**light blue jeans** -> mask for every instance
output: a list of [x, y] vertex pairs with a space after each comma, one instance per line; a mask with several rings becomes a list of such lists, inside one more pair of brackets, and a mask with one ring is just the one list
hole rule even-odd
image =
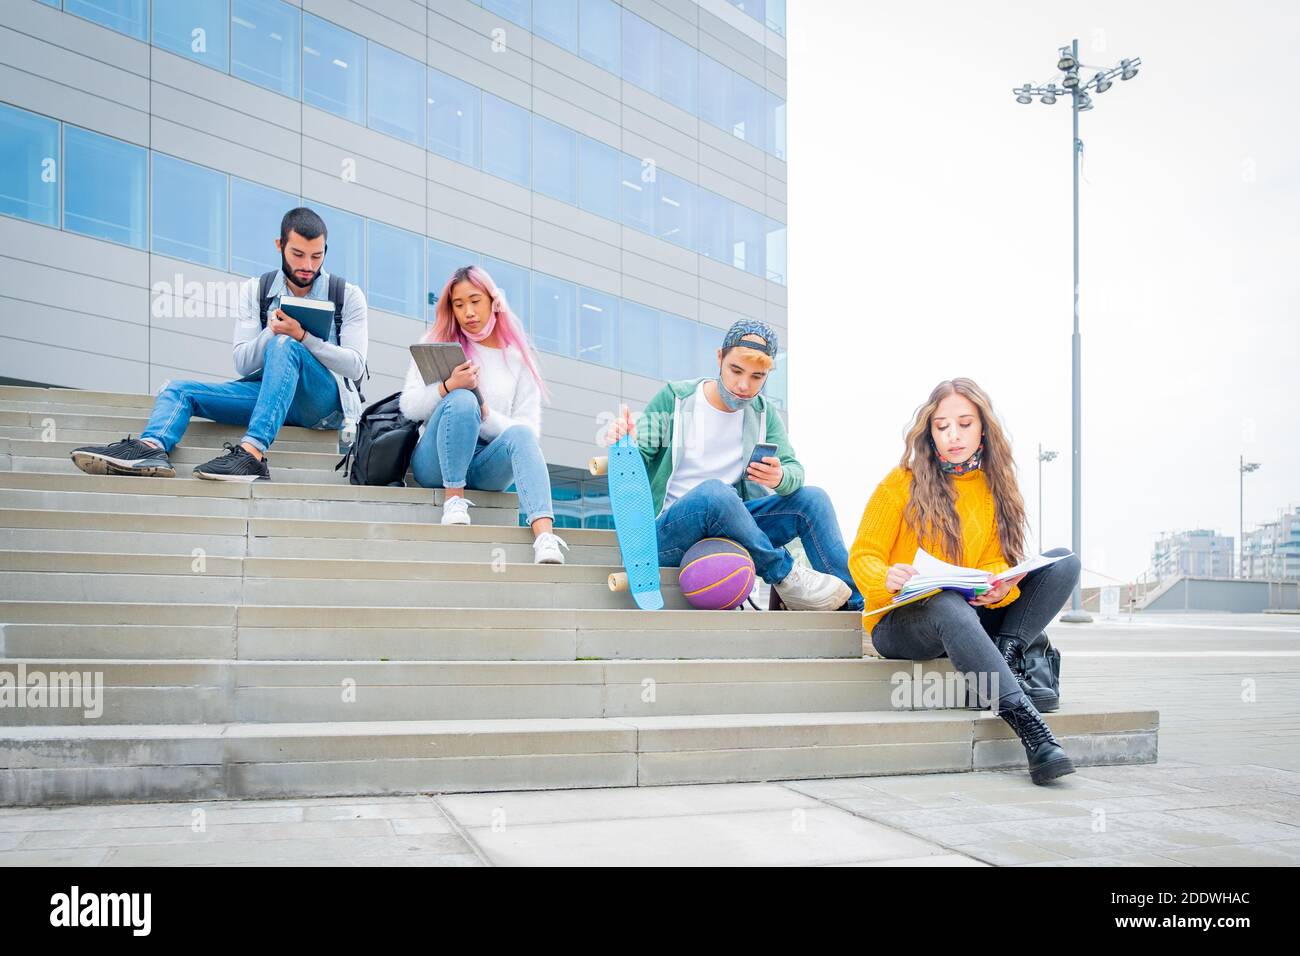
[[416, 481], [424, 487], [502, 491], [515, 482], [520, 500], [520, 508], [529, 524], [541, 518], [554, 518], [548, 469], [536, 438], [530, 429], [523, 425], [510, 426], [490, 441], [480, 437], [481, 413], [478, 402], [470, 390], [456, 388], [440, 401], [430, 418], [412, 456], [411, 468]]
[[224, 424], [247, 425], [247, 432], [241, 440], [265, 453], [284, 424], [311, 428], [338, 429], [343, 419], [337, 384], [332, 374], [300, 343], [285, 335], [276, 335], [266, 348], [261, 380], [243, 380], [221, 383], [209, 383], [187, 380], [171, 381], [159, 394], [142, 437], [156, 442], [169, 453], [183, 437], [193, 414]]

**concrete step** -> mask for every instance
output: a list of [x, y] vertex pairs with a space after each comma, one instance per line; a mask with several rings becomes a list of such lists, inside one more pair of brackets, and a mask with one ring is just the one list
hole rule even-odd
[[0, 602], [0, 657], [105, 659], [384, 660], [457, 661], [463, 660], [694, 659], [764, 659], [861, 658], [861, 630], [855, 614], [805, 611], [792, 617], [768, 613], [668, 610], [648, 614], [635, 609], [328, 607], [127, 604], [54, 602]]
[[[441, 518], [442, 489], [355, 486], [345, 483], [307, 484], [276, 480], [249, 484], [207, 481], [184, 477], [169, 479], [84, 475], [65, 462], [69, 471], [50, 473], [0, 472], [0, 508], [27, 510], [170, 514], [174, 515], [279, 518], [344, 521], [437, 523]], [[515, 493], [474, 491], [468, 496], [476, 503], [470, 514], [475, 525], [518, 525], [518, 497]]]
[[515, 719], [855, 711], [925, 710], [966, 707], [966, 697], [928, 697], [912, 692], [912, 674], [952, 683], [956, 678], [948, 661], [912, 663], [869, 659], [840, 660], [548, 661], [198, 661], [74, 659], [16, 659], [0, 660], [0, 683], [19, 688], [79, 681], [96, 691], [93, 699], [77, 694], [47, 701], [32, 697], [40, 706], [0, 706], [0, 726], [252, 723], [283, 722]]
[[[1024, 766], [1023, 750], [1002, 720], [973, 711], [670, 716], [517, 720], [109, 726], [7, 728], [0, 737], [0, 804], [29, 806], [100, 802], [369, 795], [706, 783], [968, 771]], [[1155, 762], [1158, 718], [1154, 711], [1099, 712], [1064, 708], [1046, 719], [1079, 766]]]
[[[84, 443], [72, 441], [47, 441], [0, 437], [0, 452], [7, 453], [14, 471], [57, 473], [80, 473], [70, 459], [71, 452]], [[346, 482], [334, 469], [341, 457], [336, 449], [328, 453], [286, 450], [275, 447], [269, 454], [273, 481], [279, 472], [287, 476], [281, 480], [327, 483]], [[190, 444], [177, 445], [169, 456], [179, 475], [187, 477], [193, 466], [206, 463], [224, 452], [218, 443], [207, 447]]]
[[[18, 439], [68, 442], [75, 445], [105, 444], [119, 440], [126, 435], [139, 436], [147, 423], [148, 415], [122, 415], [121, 410], [99, 409], [97, 413], [89, 413], [74, 407], [67, 411], [39, 410], [27, 411], [7, 410], [0, 402], [0, 435]], [[337, 454], [338, 430], [325, 431], [285, 425], [275, 439], [275, 448], [290, 451], [311, 451]], [[192, 420], [180, 445], [209, 448], [220, 448], [223, 442], [238, 442], [247, 430], [243, 426], [225, 425], [197, 418]]]
[[[214, 555], [229, 556], [468, 561], [483, 561], [487, 549], [501, 548], [505, 561], [532, 562], [532, 531], [518, 526], [482, 525], [444, 527], [436, 523], [333, 521], [82, 511], [58, 511], [0, 508], [0, 549], [25, 550], [188, 554], [197, 546]], [[567, 563], [614, 565], [622, 563], [613, 532], [601, 529], [562, 529], [561, 537], [568, 544]]]
[[[630, 595], [609, 591], [607, 579], [614, 566], [510, 563], [487, 547], [478, 563], [280, 558], [235, 558], [210, 555], [136, 555], [18, 551], [0, 551], [0, 601], [54, 601], [268, 604], [331, 606], [350, 605], [405, 607], [505, 607], [630, 608]], [[666, 608], [688, 608], [678, 588], [676, 568], [661, 569], [661, 585]]]
[[91, 406], [119, 409], [143, 409], [146, 415], [153, 406], [156, 397], [148, 394], [105, 392], [79, 389], [5, 385], [0, 388], [0, 407], [34, 410], [48, 405]]

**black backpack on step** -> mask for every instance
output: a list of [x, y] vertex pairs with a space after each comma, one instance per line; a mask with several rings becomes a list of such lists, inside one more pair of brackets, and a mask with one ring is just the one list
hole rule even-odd
[[386, 485], [403, 486], [413, 452], [419, 437], [420, 423], [406, 418], [399, 408], [400, 391], [377, 401], [363, 411], [357, 424], [355, 439], [334, 470], [342, 469], [352, 485]]

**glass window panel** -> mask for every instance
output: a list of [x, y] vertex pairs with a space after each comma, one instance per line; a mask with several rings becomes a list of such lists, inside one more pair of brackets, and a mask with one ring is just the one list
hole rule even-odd
[[230, 185], [231, 247], [231, 272], [247, 276], [255, 276], [280, 267], [281, 257], [273, 242], [279, 238], [280, 223], [285, 213], [299, 205], [297, 196], [232, 176]]
[[786, 102], [768, 90], [766, 96], [767, 113], [766, 120], [767, 133], [766, 140], [766, 148], [768, 152], [781, 159], [786, 159]]
[[630, 155], [622, 154], [622, 220], [624, 224], [644, 232], [654, 234], [654, 210], [656, 167]]
[[372, 129], [418, 145], [424, 142], [423, 124], [425, 111], [420, 92], [424, 82], [425, 68], [423, 64], [377, 43], [369, 42], [367, 54], [367, 78], [368, 126]]
[[622, 300], [621, 307], [620, 340], [620, 365], [623, 370], [654, 379], [660, 378], [660, 350], [659, 311], [627, 300]]
[[784, 37], [786, 33], [786, 0], [766, 0], [766, 26]]
[[704, 54], [698, 54], [699, 81], [698, 112], [700, 118], [721, 129], [730, 131], [728, 120], [728, 106], [731, 71], [714, 59]]
[[532, 292], [533, 304], [531, 321], [532, 339], [538, 349], [564, 355], [575, 356], [574, 331], [576, 312], [576, 286], [572, 283], [534, 272], [532, 279]]
[[619, 301], [617, 297], [591, 289], [580, 288], [578, 307], [578, 340], [577, 357], [582, 360], [594, 362], [614, 368], [618, 368], [618, 351], [617, 338], [619, 319]]
[[659, 71], [659, 96], [693, 115], [697, 112], [696, 91], [698, 68], [698, 53], [693, 47], [665, 31], [660, 30]]
[[437, 299], [446, 284], [457, 269], [468, 265], [479, 264], [481, 256], [469, 250], [431, 239], [427, 239], [427, 274], [428, 292], [427, 297], [428, 317], [431, 322], [434, 318]]
[[226, 270], [227, 266], [227, 249], [228, 175], [156, 152], [152, 156], [151, 248], [153, 252]]
[[534, 114], [532, 147], [533, 189], [571, 205], [577, 205], [577, 133], [540, 116]]
[[365, 39], [359, 36], [309, 14], [303, 14], [303, 72], [304, 102], [359, 124], [364, 123], [365, 105]]
[[714, 377], [718, 374], [719, 366], [718, 352], [725, 334], [725, 330], [703, 323], [695, 323], [696, 343], [695, 341], [696, 369], [695, 375], [702, 376]]
[[485, 171], [523, 186], [529, 186], [530, 153], [530, 114], [527, 110], [485, 92], [482, 97], [484, 151], [482, 167]]
[[578, 40], [578, 0], [544, 0], [535, 5], [533, 12], [533, 33], [571, 52], [577, 52]]
[[658, 95], [658, 75], [659, 29], [624, 8], [622, 19], [622, 78], [654, 94]]
[[695, 226], [695, 250], [701, 254], [716, 261], [731, 265], [733, 256], [731, 203], [720, 195], [699, 187], [696, 191], [697, 212]]
[[367, 224], [368, 271], [366, 288], [368, 304], [376, 308], [417, 319], [421, 317], [422, 298], [424, 282], [424, 241], [422, 236], [371, 220]]
[[766, 275], [764, 257], [766, 245], [766, 220], [764, 216], [740, 204], [732, 203], [732, 218], [733, 228], [731, 264], [735, 267], [761, 277]]
[[304, 205], [314, 210], [326, 224], [327, 234], [327, 251], [322, 267], [324, 271], [332, 275], [339, 275], [365, 289], [365, 220], [358, 215], [319, 203], [305, 200]]
[[57, 8], [60, 6], [60, 0], [39, 0], [47, 5]]
[[782, 349], [775, 358], [773, 368], [768, 377], [763, 392], [765, 396], [783, 408], [788, 408], [788, 377], [787, 352]]
[[152, 12], [152, 41], [154, 45], [226, 72], [229, 62], [229, 13], [227, 0], [154, 0]]
[[479, 163], [480, 93], [478, 88], [434, 69], [428, 69], [428, 149], [453, 160], [476, 167]]
[[786, 237], [787, 233], [785, 224], [767, 218], [765, 223], [766, 233], [765, 253], [766, 257], [765, 266], [767, 278], [783, 285], [787, 284], [786, 267]]
[[621, 8], [611, 0], [580, 0], [579, 15], [579, 56], [618, 76], [621, 71]]
[[299, 97], [299, 66], [302, 53], [300, 9], [278, 0], [232, 0], [231, 31], [231, 73], [236, 76], [294, 99]]
[[59, 124], [56, 120], [0, 103], [0, 213], [55, 227], [59, 226], [58, 188], [61, 172], [59, 160]]
[[[481, 4], [484, 9], [494, 13], [526, 29], [530, 29], [530, 0], [482, 0]], [[552, 0], [544, 0], [546, 4]]]
[[728, 102], [728, 124], [725, 128], [735, 136], [761, 149], [766, 145], [766, 126], [764, 120], [766, 105], [766, 91], [743, 76], [733, 72], [731, 76], [730, 94]]
[[148, 151], [142, 147], [65, 124], [64, 131], [64, 229], [129, 245], [141, 249], [146, 248], [146, 228]]
[[500, 292], [504, 293], [507, 305], [527, 330], [531, 312], [530, 303], [530, 270], [514, 264], [484, 256], [482, 265], [488, 272], [497, 286]]
[[584, 136], [579, 136], [578, 150], [579, 154], [578, 174], [579, 204], [584, 210], [617, 222], [619, 218], [621, 183], [620, 169], [621, 154], [613, 148]]
[[64, 11], [92, 21], [143, 41], [147, 39], [148, 0], [64, 0]]
[[657, 170], [656, 235], [663, 239], [686, 248], [693, 248], [693, 226], [696, 186], [664, 170]]
[[695, 329], [696, 323], [682, 317], [667, 313], [660, 313], [660, 325], [662, 348], [662, 366], [663, 376], [670, 381], [698, 377], [697, 370], [699, 366], [696, 348], [697, 344]]

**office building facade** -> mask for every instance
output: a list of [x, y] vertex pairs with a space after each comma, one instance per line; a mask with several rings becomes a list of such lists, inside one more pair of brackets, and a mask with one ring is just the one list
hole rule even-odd
[[1277, 521], [1265, 523], [1258, 528], [1248, 532], [1244, 536], [1242, 556], [1242, 576], [1247, 578], [1277, 580], [1281, 579], [1300, 580], [1300, 506], [1289, 512], [1282, 512]]
[[[481, 263], [501, 286], [539, 349], [552, 400], [543, 411], [543, 449], [552, 467], [560, 524], [604, 524], [603, 484], [583, 478], [598, 430], [620, 403], [640, 409], [665, 380], [714, 373], [722, 330], [741, 316], [769, 321], [787, 344], [784, 3], [767, 0], [84, 0], [5, 0], [0, 18], [0, 381], [151, 393], [173, 378], [230, 379], [231, 293], [241, 279], [279, 266], [273, 243], [283, 211], [301, 203], [321, 211], [330, 229], [325, 268], [362, 286], [370, 305], [369, 399], [396, 391], [446, 278], [459, 265]], [[788, 407], [784, 350], [766, 391], [782, 411]]]
[[1186, 576], [1229, 578], [1233, 576], [1234, 550], [1234, 539], [1230, 536], [1223, 536], [1212, 530], [1200, 529], [1160, 536], [1153, 550], [1152, 567], [1157, 580]]

